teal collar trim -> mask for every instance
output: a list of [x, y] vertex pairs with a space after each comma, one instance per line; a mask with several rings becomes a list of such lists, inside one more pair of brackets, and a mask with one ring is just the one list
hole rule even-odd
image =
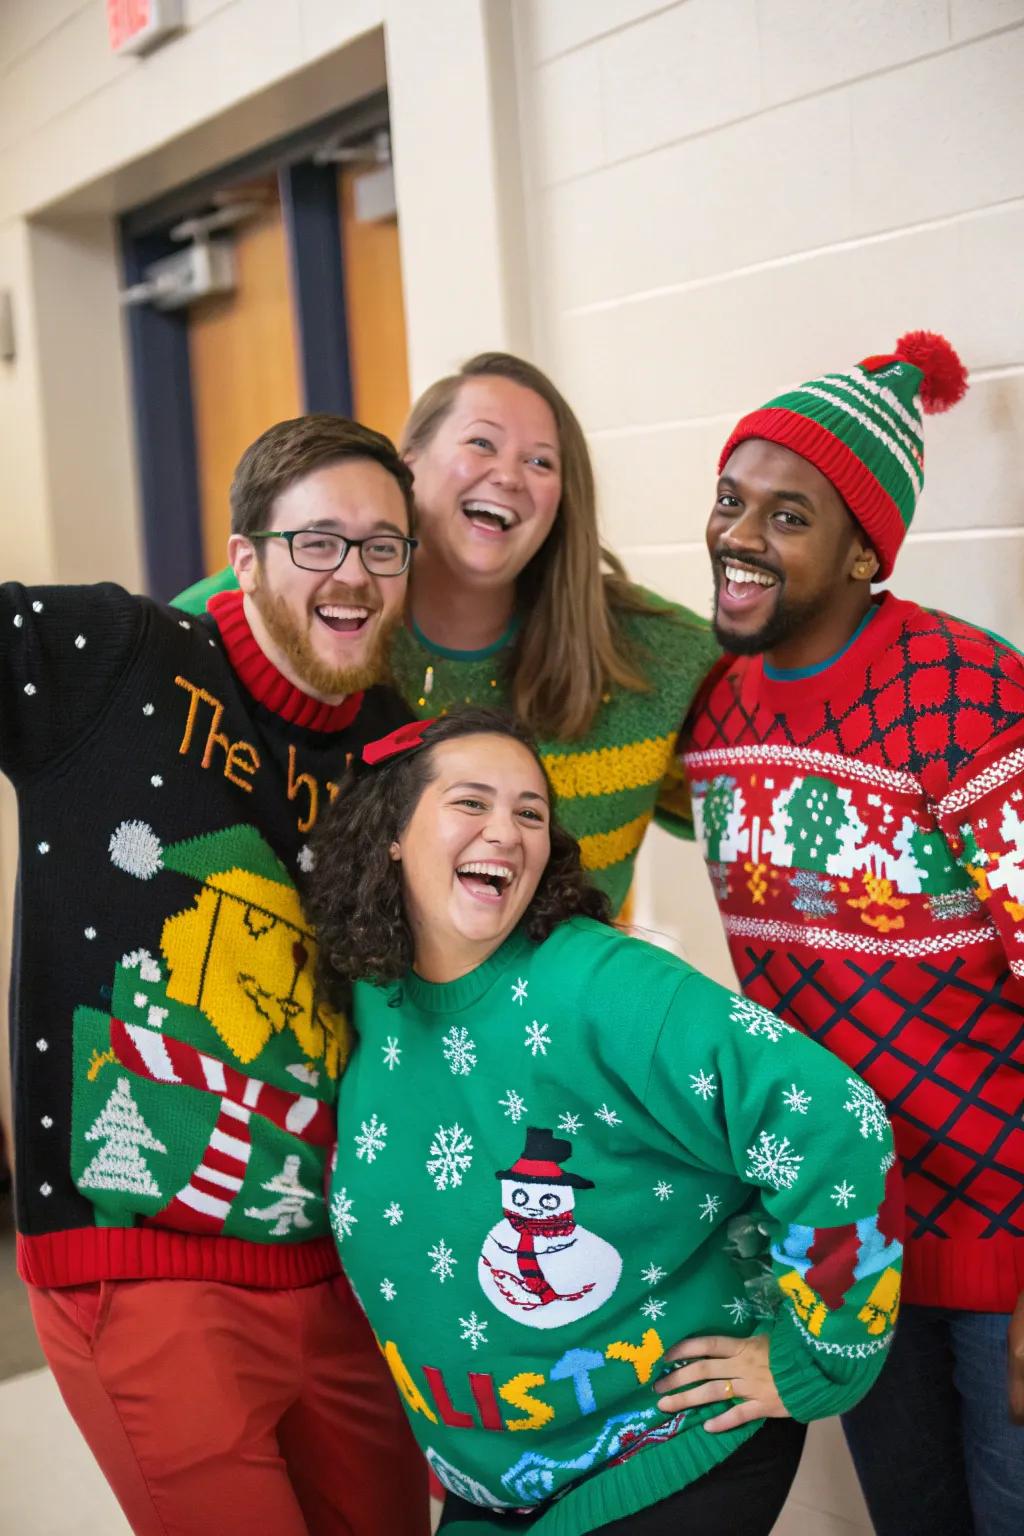
[[425, 635], [411, 615], [409, 617], [409, 626], [414, 637], [424, 649], [437, 656], [457, 661], [471, 662], [489, 659], [505, 649], [516, 636], [522, 623], [518, 613], [512, 619], [508, 627], [501, 637], [490, 646], [474, 650], [462, 650], [445, 647], [432, 641]]
[[847, 642], [835, 653], [821, 662], [804, 668], [785, 669], [772, 666], [766, 659], [763, 664], [764, 676], [772, 681], [789, 682], [803, 680], [819, 675], [827, 670], [843, 657], [856, 642], [878, 611], [877, 605], [873, 603]]
[[523, 932], [517, 928], [493, 954], [466, 975], [447, 983], [428, 982], [411, 971], [398, 984], [401, 993], [422, 1010], [434, 1013], [451, 1013], [473, 1005], [512, 967], [518, 964], [534, 946]]

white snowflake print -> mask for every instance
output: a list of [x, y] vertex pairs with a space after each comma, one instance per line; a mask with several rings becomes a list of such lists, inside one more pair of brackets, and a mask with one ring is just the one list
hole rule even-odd
[[388, 1035], [387, 1044], [381, 1047], [383, 1058], [383, 1064], [387, 1066], [390, 1073], [395, 1067], [400, 1066], [401, 1048], [396, 1037]]
[[650, 1285], [655, 1285], [665, 1277], [666, 1271], [662, 1268], [652, 1262], [645, 1269], [641, 1271], [641, 1277], [646, 1284]]
[[44, 1182], [40, 1187], [40, 1192], [44, 1197], [48, 1197], [52, 1192], [52, 1187], [48, 1182]]
[[26, 696], [31, 697], [35, 695], [37, 690], [35, 685], [31, 683], [25, 683], [23, 691]]
[[459, 1323], [462, 1330], [460, 1336], [462, 1342], [469, 1342], [474, 1353], [480, 1344], [487, 1344], [486, 1332], [488, 1324], [486, 1320], [479, 1320], [474, 1309], [467, 1318], [459, 1317]]
[[39, 1051], [45, 1053], [49, 1047], [48, 1042], [44, 1037], [36, 1040], [36, 1046]]
[[465, 1027], [453, 1025], [443, 1039], [445, 1058], [453, 1075], [468, 1076], [477, 1063], [474, 1041]]
[[36, 600], [32, 602], [32, 611], [38, 614], [43, 611], [44, 605], [41, 600]]
[[845, 1082], [850, 1091], [850, 1097], [844, 1104], [844, 1108], [858, 1119], [861, 1136], [866, 1139], [872, 1137], [881, 1142], [889, 1128], [889, 1123], [883, 1103], [866, 1083], [858, 1078], [848, 1077]]
[[653, 1191], [657, 1199], [662, 1202], [672, 1197], [674, 1191], [673, 1185], [664, 1181], [660, 1181], [653, 1187]]
[[152, 787], [162, 787], [164, 781], [161, 775], [155, 774], [151, 777], [150, 782]]
[[721, 1206], [721, 1197], [708, 1192], [699, 1208], [699, 1219], [713, 1222]]
[[880, 1173], [884, 1176], [895, 1163], [896, 1159], [895, 1154], [890, 1151], [880, 1160]]
[[652, 1320], [656, 1320], [660, 1318], [666, 1309], [667, 1304], [663, 1301], [653, 1298], [649, 1298], [640, 1308], [642, 1314]]
[[46, 1129], [52, 1128], [53, 1124], [53, 1119], [48, 1115], [41, 1116], [40, 1124]]
[[512, 984], [513, 1001], [521, 1005], [527, 996], [528, 982], [525, 978], [517, 978], [516, 982]]
[[379, 1289], [381, 1294], [385, 1300], [389, 1302], [394, 1300], [397, 1294], [397, 1289], [393, 1283], [389, 1278], [385, 1278], [381, 1282]]
[[564, 1112], [559, 1116], [558, 1127], [563, 1133], [573, 1135], [577, 1134], [582, 1128], [582, 1118], [576, 1114], [568, 1112]]
[[331, 1224], [337, 1241], [340, 1245], [344, 1238], [351, 1236], [353, 1227], [359, 1220], [352, 1212], [353, 1202], [347, 1193], [347, 1188], [343, 1187], [333, 1194], [330, 1205], [330, 1214]]
[[743, 997], [735, 997], [730, 1012], [731, 1021], [740, 1024], [750, 1036], [762, 1036], [775, 1043], [786, 1034], [793, 1032], [792, 1027], [785, 1023], [775, 1015], [750, 999]]
[[750, 1303], [744, 1297], [733, 1297], [729, 1302], [721, 1304], [728, 1313], [730, 1322], [734, 1325], [739, 1325], [749, 1320], [752, 1309]]
[[518, 1124], [520, 1120], [527, 1111], [527, 1105], [521, 1096], [514, 1090], [510, 1088], [505, 1098], [498, 1101], [505, 1111], [505, 1117], [510, 1118], [513, 1124]]
[[713, 1073], [709, 1073], [701, 1069], [698, 1074], [690, 1074], [691, 1088], [696, 1095], [706, 1102], [714, 1097], [717, 1092], [718, 1085]]
[[299, 869], [304, 873], [311, 873], [315, 865], [315, 856], [308, 844], [304, 844], [300, 849], [296, 858], [296, 862]]
[[812, 1096], [799, 1088], [794, 1082], [789, 1089], [783, 1091], [782, 1096], [784, 1102], [790, 1111], [801, 1114], [806, 1114], [809, 1106], [812, 1101]]
[[142, 711], [145, 716], [152, 716], [154, 712], [154, 705], [150, 702], [144, 705]]
[[82, 634], [78, 634], [75, 639], [75, 647], [80, 650], [86, 646], [87, 642], [86, 636]]
[[108, 849], [112, 863], [127, 874], [146, 880], [154, 877], [163, 866], [162, 855], [163, 849], [151, 826], [141, 820], [127, 820], [120, 823], [110, 837]]
[[92, 940], [96, 938], [97, 931], [94, 927], [90, 925], [83, 930], [84, 935], [88, 940]]
[[354, 1136], [357, 1149], [357, 1158], [361, 1160], [364, 1158], [368, 1164], [372, 1164], [376, 1158], [385, 1148], [388, 1129], [386, 1124], [378, 1120], [377, 1114], [373, 1113], [369, 1121], [361, 1121], [361, 1131]]
[[548, 1033], [550, 1027], [546, 1024], [541, 1024], [535, 1020], [527, 1027], [523, 1046], [531, 1050], [531, 1054], [535, 1058], [538, 1052], [546, 1057], [548, 1046], [552, 1043]]
[[396, 1202], [392, 1202], [385, 1209], [383, 1213], [383, 1217], [389, 1224], [392, 1228], [398, 1225], [402, 1222], [404, 1216], [404, 1212], [401, 1206]]
[[746, 1177], [764, 1182], [777, 1191], [792, 1188], [797, 1181], [803, 1157], [795, 1153], [787, 1137], [778, 1137], [772, 1133], [760, 1131], [756, 1145], [747, 1149], [747, 1155], [750, 1161], [746, 1170]]
[[599, 1109], [595, 1111], [595, 1117], [601, 1120], [609, 1126], [614, 1127], [621, 1125], [622, 1121], [617, 1112], [609, 1107], [606, 1102], [603, 1102]]
[[463, 1173], [471, 1167], [473, 1146], [472, 1139], [457, 1122], [448, 1127], [439, 1126], [431, 1142], [426, 1169], [434, 1179], [435, 1186], [438, 1191], [461, 1186]]
[[187, 630], [191, 628], [190, 622], [185, 619], [178, 621], [180, 627]]
[[444, 1240], [440, 1239], [436, 1245], [428, 1251], [428, 1257], [434, 1261], [431, 1266], [431, 1273], [438, 1276], [440, 1283], [444, 1283], [446, 1279], [453, 1277], [454, 1269], [458, 1262]]
[[13, 621], [14, 628], [21, 628], [23, 625], [24, 619], [22, 614], [15, 614]]
[[40, 841], [37, 846], [38, 852], [43, 855], [47, 854], [50, 850], [50, 844], [45, 841]]
[[855, 1195], [855, 1188], [844, 1180], [843, 1182], [834, 1186], [834, 1191], [830, 1197], [838, 1205], [845, 1210]]

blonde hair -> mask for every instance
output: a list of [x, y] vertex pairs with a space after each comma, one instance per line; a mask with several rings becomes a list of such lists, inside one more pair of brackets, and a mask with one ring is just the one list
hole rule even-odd
[[562, 493], [557, 516], [548, 538], [518, 578], [517, 596], [522, 622], [511, 661], [509, 681], [512, 705], [518, 719], [537, 736], [568, 740], [584, 736], [591, 727], [605, 695], [614, 687], [645, 693], [651, 687], [622, 629], [619, 616], [625, 613], [661, 614], [669, 611], [652, 606], [629, 580], [619, 559], [601, 545], [598, 532], [594, 478], [588, 447], [578, 419], [549, 378], [533, 365], [508, 353], [492, 352], [475, 355], [455, 374], [435, 382], [414, 402], [399, 451], [412, 454], [427, 446], [453, 407], [462, 384], [476, 377], [501, 377], [530, 390], [546, 402], [556, 421], [561, 461]]

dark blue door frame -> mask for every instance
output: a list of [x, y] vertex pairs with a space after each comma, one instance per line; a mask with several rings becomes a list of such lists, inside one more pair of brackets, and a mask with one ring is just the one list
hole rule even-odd
[[[122, 217], [121, 236], [124, 275], [127, 285], [142, 282], [147, 265], [181, 247], [169, 235], [170, 226], [210, 205], [215, 191], [276, 171], [288, 252], [304, 409], [351, 415], [352, 404], [343, 256], [335, 165], [315, 163], [314, 153], [325, 141], [362, 140], [388, 125], [386, 95], [380, 91], [366, 101], [263, 148]], [[128, 309], [127, 324], [145, 564], [150, 595], [165, 602], [203, 575], [201, 511], [189, 353], [187, 310], [161, 311], [148, 304]]]

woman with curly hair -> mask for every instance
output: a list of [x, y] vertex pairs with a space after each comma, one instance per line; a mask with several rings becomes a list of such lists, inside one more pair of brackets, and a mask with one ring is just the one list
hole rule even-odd
[[352, 1006], [357, 1041], [340, 1088], [340, 1135], [329, 1214], [344, 1265], [374, 1328], [428, 1462], [448, 1492], [442, 1526], [452, 1533], [506, 1532], [768, 1536], [796, 1470], [806, 1420], [842, 1411], [866, 1393], [884, 1360], [899, 1296], [901, 1206], [887, 1120], [870, 1091], [828, 1052], [676, 958], [610, 926], [608, 901], [582, 875], [577, 845], [553, 817], [553, 797], [536, 748], [520, 726], [493, 712], [469, 710], [409, 725], [365, 749], [352, 786], [338, 796], [317, 832], [310, 904], [319, 935], [324, 984], [336, 1003]]

